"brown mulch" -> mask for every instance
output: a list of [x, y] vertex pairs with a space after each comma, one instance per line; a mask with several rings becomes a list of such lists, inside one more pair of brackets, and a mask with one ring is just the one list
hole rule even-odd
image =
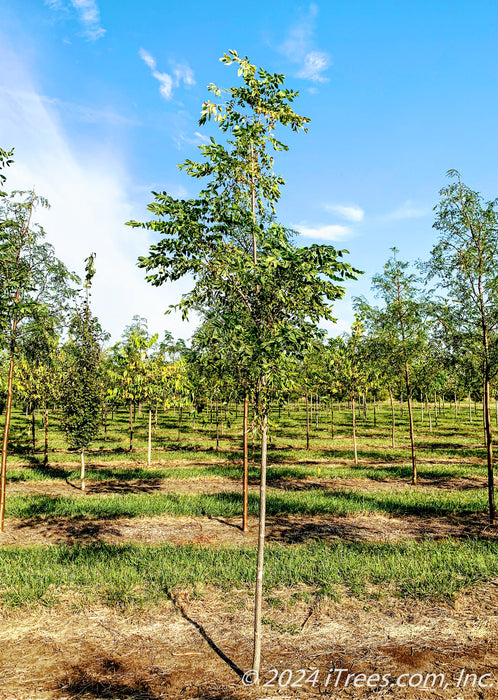
[[[411, 700], [472, 698], [490, 700], [497, 697], [496, 688], [468, 687], [461, 692], [456, 685], [463, 668], [466, 674], [492, 674], [486, 681], [498, 683], [498, 586], [492, 583], [475, 590], [473, 594], [461, 594], [453, 604], [418, 602], [391, 598], [360, 600], [344, 596], [337, 602], [320, 602], [311, 591], [285, 589], [275, 592], [264, 602], [263, 621], [262, 688], [244, 688], [239, 676], [251, 668], [253, 603], [250, 591], [233, 591], [229, 597], [210, 588], [193, 597], [187, 591], [175, 590], [171, 601], [154, 609], [119, 611], [101, 606], [80, 609], [76, 598], [54, 608], [3, 614], [0, 629], [0, 699], [5, 700], [158, 700], [162, 698], [220, 700], [243, 700], [251, 698], [406, 698]], [[389, 687], [370, 689], [363, 683], [334, 686], [333, 670], [339, 668], [355, 674], [389, 676]], [[421, 690], [395, 686], [402, 673], [417, 683], [431, 673], [444, 675], [444, 686]], [[285, 684], [290, 674], [294, 683], [304, 676], [311, 680], [293, 688]], [[281, 689], [273, 678], [282, 678]]]
[[[155, 545], [164, 543], [183, 544], [202, 544], [239, 547], [245, 545], [254, 546], [257, 540], [258, 524], [256, 517], [250, 517], [248, 531], [245, 535], [241, 530], [241, 519], [232, 517], [193, 517], [158, 516], [150, 517], [101, 519], [52, 517], [27, 519], [10, 518], [5, 521], [5, 532], [0, 535], [0, 546], [28, 546], [103, 542], [109, 544], [138, 543]], [[307, 516], [291, 515], [271, 516], [267, 518], [267, 541], [289, 544], [304, 543], [316, 540], [327, 542], [338, 541], [384, 543], [394, 543], [409, 540], [476, 538], [498, 539], [498, 528], [490, 528], [485, 515], [424, 517], [417, 516], [390, 517], [380, 514], [345, 516]]]
[[[241, 481], [216, 476], [180, 479], [176, 478], [159, 479], [130, 479], [125, 481], [113, 479], [95, 481], [86, 480], [86, 494], [81, 491], [80, 481], [76, 480], [66, 481], [62, 480], [18, 481], [7, 484], [8, 494], [38, 494], [52, 496], [77, 496], [118, 493], [198, 493], [241, 492], [242, 488]], [[320, 489], [327, 491], [354, 489], [365, 491], [378, 491], [398, 489], [429, 488], [437, 488], [447, 490], [461, 490], [485, 488], [487, 483], [485, 477], [468, 477], [432, 479], [420, 478], [418, 486], [414, 487], [408, 480], [398, 479], [387, 479], [383, 480], [349, 477], [318, 478], [312, 477], [298, 479], [289, 477], [268, 480], [269, 488], [280, 490], [301, 490]], [[258, 480], [250, 480], [250, 490], [258, 489]]]

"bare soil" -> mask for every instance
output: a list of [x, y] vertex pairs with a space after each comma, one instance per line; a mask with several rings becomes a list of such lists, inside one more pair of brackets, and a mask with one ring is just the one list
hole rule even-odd
[[[425, 698], [478, 698], [490, 700], [498, 696], [496, 688], [477, 688], [477, 678], [490, 673], [480, 683], [498, 685], [498, 581], [460, 595], [453, 605], [425, 603], [388, 598], [373, 602], [344, 597], [340, 602], [308, 603], [305, 590], [280, 590], [266, 600], [261, 687], [245, 688], [240, 676], [251, 668], [252, 595], [246, 590], [235, 591], [229, 597], [209, 588], [194, 597], [185, 591], [174, 591], [171, 601], [156, 609], [122, 612], [104, 607], [80, 609], [77, 599], [71, 599], [55, 608], [2, 614], [0, 636], [0, 700], [95, 700], [99, 699], [158, 700], [162, 698], [203, 698], [207, 700], [243, 700], [247, 698], [407, 698], [414, 700]], [[474, 673], [465, 689], [456, 687], [463, 668], [465, 675]], [[388, 674], [388, 687], [380, 687], [381, 677]], [[346, 686], [346, 674], [362, 674], [366, 677], [352, 676]], [[335, 687], [338, 668], [345, 669]], [[435, 680], [427, 674], [445, 674]], [[366, 687], [368, 676], [375, 687]]]
[[[51, 517], [28, 519], [8, 518], [5, 523], [5, 532], [0, 535], [0, 546], [22, 546], [66, 544], [101, 542], [111, 544], [122, 544], [128, 542], [147, 544], [171, 543], [176, 544], [201, 544], [237, 547], [256, 544], [258, 527], [257, 518], [251, 516], [247, 534], [242, 534], [240, 518], [221, 518], [159, 516], [153, 517], [101, 519]], [[311, 516], [288, 515], [267, 518], [267, 541], [291, 544], [308, 542], [314, 540], [329, 541], [333, 540], [394, 543], [409, 540], [479, 537], [483, 539], [498, 539], [498, 529], [490, 527], [485, 515], [462, 517], [453, 516], [439, 517], [404, 516], [400, 518], [385, 516], [381, 514], [370, 514], [366, 516]]]
[[[86, 480], [86, 491], [82, 492], [79, 480], [70, 480], [17, 481], [8, 484], [8, 494], [37, 494], [53, 496], [79, 496], [118, 493], [206, 493], [233, 492], [240, 493], [242, 489], [241, 480], [216, 476], [212, 477], [152, 479], [130, 479], [125, 481], [113, 479], [94, 481]], [[325, 491], [352, 489], [371, 491], [420, 488], [437, 488], [445, 490], [461, 490], [486, 488], [486, 478], [477, 477], [433, 479], [419, 478], [419, 483], [415, 488], [409, 480], [397, 479], [375, 479], [347, 477], [320, 478], [316, 477], [268, 479], [268, 485], [271, 489], [282, 490], [300, 490], [321, 489]], [[258, 480], [250, 480], [250, 489], [257, 492]]]

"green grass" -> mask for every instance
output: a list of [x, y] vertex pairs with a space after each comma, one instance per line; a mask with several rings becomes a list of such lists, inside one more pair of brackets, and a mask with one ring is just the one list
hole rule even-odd
[[[9, 607], [37, 604], [52, 605], [65, 595], [76, 592], [88, 602], [98, 601], [113, 605], [153, 605], [170, 596], [172, 589], [208, 584], [226, 590], [252, 585], [255, 575], [255, 552], [250, 549], [211, 549], [191, 545], [183, 546], [92, 545], [87, 547], [77, 546], [37, 547], [28, 549], [8, 548], [0, 550], [0, 602]], [[335, 596], [345, 587], [350, 595], [367, 596], [372, 587], [404, 597], [436, 599], [450, 599], [464, 587], [488, 580], [498, 574], [498, 543], [466, 540], [457, 542], [448, 540], [443, 542], [406, 543], [397, 545], [352, 543], [314, 544], [285, 547], [274, 545], [267, 548], [265, 571], [265, 586], [268, 593], [275, 588], [304, 585], [312, 587], [320, 594]]]
[[[267, 514], [338, 515], [343, 516], [365, 513], [383, 513], [403, 515], [433, 515], [483, 513], [487, 510], [487, 491], [483, 489], [469, 489], [465, 491], [446, 491], [434, 489], [407, 488], [390, 490], [362, 491], [358, 489], [326, 491], [314, 488], [309, 490], [291, 491], [278, 491], [270, 489], [267, 498]], [[111, 494], [81, 497], [69, 497], [42, 495], [14, 495], [7, 498], [6, 516], [22, 518], [65, 517], [110, 518], [165, 515], [180, 516], [240, 516], [242, 511], [242, 498], [239, 493], [224, 492], [213, 494], [139, 493]], [[260, 507], [257, 494], [249, 494], [249, 513], [256, 516]]]
[[[296, 410], [293, 406], [289, 417], [286, 410], [274, 410], [271, 419], [269, 458], [273, 464], [304, 459], [310, 462], [352, 459], [351, 412], [343, 406], [342, 411], [334, 410], [334, 439], [331, 438], [330, 411], [321, 411], [319, 425], [311, 424], [311, 450], [305, 450], [305, 411], [303, 401]], [[154, 462], [168, 462], [182, 460], [213, 462], [240, 460], [240, 439], [242, 415], [239, 409], [236, 419], [233, 405], [227, 415], [230, 425], [225, 422], [223, 435], [216, 452], [216, 428], [207, 411], [197, 418], [194, 430], [191, 417], [186, 416], [178, 439], [178, 416], [172, 411], [159, 413], [158, 429], [154, 432], [152, 458]], [[433, 459], [450, 456], [462, 459], [484, 458], [482, 427], [482, 411], [473, 414], [473, 421], [469, 422], [465, 404], [462, 402], [457, 421], [450, 406], [430, 433], [427, 417], [421, 424], [419, 406], [415, 411], [415, 427], [420, 458]], [[360, 458], [382, 462], [409, 462], [410, 454], [406, 405], [402, 418], [397, 404], [396, 411], [396, 449], [390, 449], [390, 408], [385, 402], [378, 406], [377, 425], [373, 426], [373, 412], [370, 406], [366, 421], [358, 416], [358, 435]], [[125, 460], [139, 466], [146, 462], [147, 412], [135, 416], [134, 452], [128, 453], [128, 411], [120, 408], [109, 425], [106, 442], [102, 433], [88, 454], [88, 461], [112, 467]], [[35, 468], [41, 465], [43, 435], [41, 414], [36, 415], [37, 435], [37, 451], [30, 455], [31, 443], [27, 436], [28, 422], [22, 413], [15, 409], [11, 431], [9, 464], [13, 466], [29, 463]], [[78, 465], [79, 454], [68, 451], [64, 436], [59, 427], [57, 413], [51, 412], [49, 440], [50, 447], [49, 460], [51, 465], [70, 464]]]

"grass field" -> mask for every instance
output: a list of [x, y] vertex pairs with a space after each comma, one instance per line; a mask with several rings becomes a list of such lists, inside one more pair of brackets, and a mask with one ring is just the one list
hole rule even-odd
[[[358, 414], [359, 465], [354, 466], [350, 410], [334, 405], [333, 438], [330, 407], [325, 407], [312, 419], [310, 449], [306, 449], [306, 418], [302, 402], [271, 413], [267, 505], [269, 532], [265, 571], [266, 666], [282, 652], [288, 638], [297, 639], [306, 658], [325, 641], [330, 645], [330, 609], [346, 626], [354, 609], [366, 625], [368, 611], [387, 628], [389, 616], [403, 615], [417, 606], [424, 624], [412, 633], [412, 650], [424, 647], [436, 650], [465, 633], [474, 645], [469, 664], [479, 664], [486, 640], [487, 663], [496, 658], [495, 639], [486, 624], [491, 611], [483, 605], [498, 580], [498, 539], [487, 523], [486, 467], [481, 414], [474, 405], [470, 422], [467, 405], [447, 405], [430, 431], [427, 415], [422, 424], [420, 406], [415, 412], [420, 485], [412, 487], [407, 411], [396, 407], [396, 448], [391, 448], [390, 408], [384, 403], [377, 408], [375, 426], [371, 406], [365, 419]], [[79, 455], [68, 450], [54, 414], [50, 419], [49, 463], [44, 467], [42, 417], [38, 415], [35, 451], [26, 416], [15, 412], [10, 439], [6, 528], [0, 553], [0, 600], [5, 620], [21, 613], [34, 630], [41, 609], [64, 620], [90, 618], [97, 608], [106, 620], [116, 614], [142, 621], [161, 617], [171, 604], [171, 624], [181, 619], [212, 642], [218, 630], [240, 627], [246, 645], [250, 637], [249, 615], [255, 570], [256, 517], [259, 510], [257, 448], [250, 445], [249, 534], [241, 534], [241, 410], [230, 407], [217, 430], [208, 413], [184, 418], [179, 435], [178, 414], [160, 412], [154, 433], [151, 464], [147, 466], [147, 414], [135, 415], [134, 450], [129, 452], [128, 411], [116, 411], [108, 427], [87, 453], [86, 494], [79, 486]], [[66, 697], [178, 697], [155, 689], [144, 695], [139, 682], [104, 692], [109, 673], [94, 668], [94, 693]], [[206, 690], [201, 683], [192, 697], [253, 697], [225, 679], [231, 691]], [[446, 642], [437, 639], [436, 608], [453, 620], [440, 630]], [[369, 649], [368, 637], [360, 626], [350, 642]], [[457, 612], [464, 599], [475, 606], [467, 617]], [[399, 648], [407, 646], [401, 621], [397, 634]], [[4, 649], [14, 649], [17, 637], [11, 632]], [[206, 606], [211, 633], [204, 631]], [[239, 662], [247, 667], [247, 653]], [[233, 643], [227, 631], [226, 647]], [[375, 665], [372, 654], [364, 658]]]

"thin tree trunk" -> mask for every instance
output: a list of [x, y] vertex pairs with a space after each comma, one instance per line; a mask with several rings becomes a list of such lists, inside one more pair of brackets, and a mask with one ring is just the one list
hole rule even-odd
[[375, 429], [377, 425], [376, 408], [376, 397], [374, 394], [373, 401], [373, 426]]
[[219, 412], [218, 401], [216, 401], [216, 449], [217, 453], [219, 449]]
[[10, 426], [13, 391], [13, 380], [14, 358], [12, 350], [9, 367], [7, 397], [5, 412], [5, 419], [3, 435], [1, 464], [0, 475], [0, 532], [4, 532], [5, 501], [6, 495], [6, 482], [7, 460], [8, 435]]
[[267, 433], [268, 415], [263, 415], [262, 420], [261, 453], [260, 501], [259, 526], [258, 540], [257, 567], [255, 602], [254, 633], [254, 648], [252, 668], [254, 670], [256, 679], [259, 675], [261, 660], [262, 626], [263, 571], [264, 561], [265, 531], [266, 507], [266, 473], [267, 451]]
[[49, 410], [46, 404], [45, 406], [44, 415], [44, 430], [45, 434], [44, 445], [44, 466], [46, 467], [48, 464], [48, 455], [49, 441], [48, 437], [49, 433], [48, 426], [49, 428]]
[[430, 410], [430, 406], [427, 394], [426, 395], [426, 408], [429, 418], [429, 430], [431, 434], [432, 432], [432, 418]]
[[489, 367], [486, 367], [485, 386], [485, 405], [484, 409], [485, 415], [486, 444], [487, 452], [488, 484], [489, 516], [491, 525], [495, 525], [495, 510], [494, 487], [493, 443], [493, 439], [491, 423], [490, 408], [490, 392]]
[[32, 432], [32, 452], [35, 453], [36, 451], [36, 423], [35, 408], [32, 408], [31, 418]]
[[330, 397], [331, 413], [331, 438], [333, 441], [334, 437], [334, 411], [332, 397]]
[[183, 410], [183, 406], [180, 406], [179, 408], [178, 427], [178, 437], [177, 441], [180, 442], [181, 431], [182, 415]]
[[309, 397], [307, 392], [306, 395], [306, 449], [309, 450], [310, 448], [310, 416]]
[[356, 432], [356, 421], [355, 402], [354, 393], [351, 398], [352, 416], [353, 437], [354, 455], [354, 465], [358, 465], [357, 445]]
[[84, 453], [84, 449], [82, 449], [81, 452], [81, 472], [80, 476], [81, 482], [81, 491], [85, 491], [86, 488], [85, 483], [85, 466]]
[[152, 434], [152, 410], [153, 409], [149, 408], [148, 415], [148, 454], [147, 463], [149, 467], [151, 464], [151, 456]]
[[414, 429], [414, 425], [412, 405], [412, 401], [410, 380], [408, 363], [405, 360], [405, 379], [407, 391], [407, 400], [409, 419], [412, 463], [412, 484], [417, 485], [417, 474], [416, 453]]
[[391, 431], [391, 447], [394, 448], [395, 446], [395, 413], [393, 396], [392, 389], [391, 387], [388, 387], [391, 409], [392, 422]]
[[469, 391], [468, 401], [469, 405], [469, 421], [472, 422], [472, 412], [471, 399], [471, 395]]
[[108, 405], [106, 400], [103, 405], [103, 414], [104, 434], [104, 441], [107, 441], [107, 437], [108, 419], [107, 421], [108, 415]]
[[131, 452], [133, 449], [133, 408], [132, 401], [130, 401], [129, 404], [129, 424], [130, 438], [130, 442], [129, 451]]
[[244, 399], [243, 410], [243, 518], [242, 529], [245, 534], [248, 528], [248, 406], [249, 400], [247, 394]]
[[458, 418], [458, 413], [457, 396], [455, 391], [454, 395], [455, 413], [455, 420], [459, 419]]

